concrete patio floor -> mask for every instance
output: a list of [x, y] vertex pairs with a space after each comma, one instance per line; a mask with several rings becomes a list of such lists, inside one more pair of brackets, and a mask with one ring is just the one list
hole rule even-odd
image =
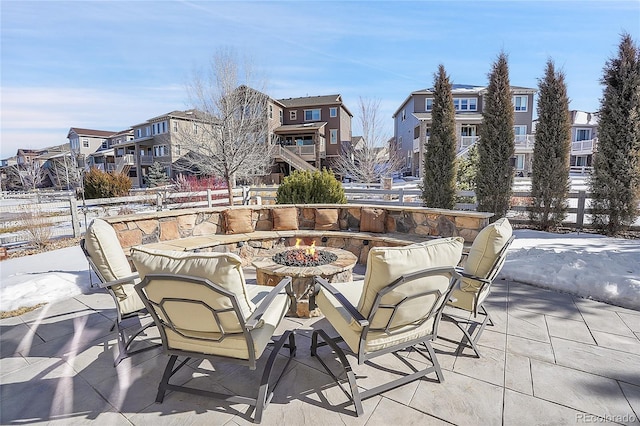
[[[447, 424], [519, 425], [605, 423], [638, 424], [640, 415], [640, 312], [583, 299], [514, 282], [497, 280], [486, 305], [496, 324], [487, 328], [480, 342], [482, 358], [475, 358], [470, 349], [458, 350], [461, 333], [453, 324], [443, 321], [434, 346], [446, 380], [439, 384], [432, 375], [364, 401], [365, 415], [357, 418], [352, 405], [309, 352], [311, 332], [320, 327], [336, 335], [326, 319], [285, 319], [282, 328], [295, 329], [298, 350], [263, 417], [263, 425], [366, 425]], [[126, 359], [114, 369], [115, 335], [110, 329], [115, 312], [111, 298], [101, 290], [42, 307], [19, 317], [0, 320], [0, 423], [163, 425], [203, 424], [240, 425], [252, 423], [253, 413], [247, 405], [223, 403], [214, 399], [170, 391], [161, 405], [154, 402], [158, 384], [168, 357], [157, 348]], [[212, 365], [207, 362], [191, 362], [175, 379], [203, 389], [240, 391], [251, 394], [256, 373], [234, 364], [219, 364], [212, 376]], [[373, 386], [390, 375], [367, 365], [355, 367], [361, 387]], [[400, 360], [390, 354], [375, 360], [379, 365], [393, 367]], [[333, 355], [324, 347], [319, 356], [332, 363]], [[252, 282], [251, 271], [247, 271], [248, 282]]]

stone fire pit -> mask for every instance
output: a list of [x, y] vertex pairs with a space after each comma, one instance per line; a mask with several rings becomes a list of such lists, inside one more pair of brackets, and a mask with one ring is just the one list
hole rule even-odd
[[267, 257], [255, 258], [252, 264], [256, 269], [256, 280], [259, 285], [275, 286], [284, 277], [291, 276], [294, 291], [298, 301], [297, 306], [292, 306], [289, 315], [292, 316], [303, 317], [318, 316], [318, 311], [310, 312], [308, 303], [309, 291], [312, 285], [314, 276], [320, 276], [331, 282], [346, 282], [352, 280], [352, 271], [357, 261], [357, 257], [349, 251], [331, 247], [316, 247], [315, 250], [322, 251], [335, 256], [335, 260], [327, 264], [316, 266], [289, 266], [274, 262], [274, 257], [286, 251], [305, 250], [308, 246], [300, 247], [289, 247], [278, 251]]

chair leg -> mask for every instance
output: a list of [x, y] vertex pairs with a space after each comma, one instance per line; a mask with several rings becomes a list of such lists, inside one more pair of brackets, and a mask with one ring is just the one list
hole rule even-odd
[[[479, 348], [477, 344], [487, 324], [494, 325], [492, 320], [488, 312], [484, 306], [480, 305], [484, 318], [483, 322], [479, 322], [443, 313], [442, 318], [454, 323], [463, 333], [463, 337], [460, 343], [460, 349], [465, 345], [465, 341], [469, 343], [469, 345], [479, 359], [481, 357]], [[463, 327], [460, 323], [469, 324], [468, 328]], [[475, 330], [479, 325], [479, 330]]]
[[[342, 349], [337, 345], [335, 341], [328, 336], [324, 330], [318, 329], [313, 332], [312, 337], [311, 354], [317, 358], [324, 368], [331, 376], [347, 396], [354, 404], [357, 416], [361, 416], [364, 412], [362, 404], [362, 399], [356, 381], [356, 377], [354, 372]], [[338, 356], [346, 374], [349, 383], [350, 393], [345, 390], [339, 379], [329, 368], [320, 357], [317, 356], [317, 348], [328, 344]], [[322, 337], [325, 342], [318, 342], [318, 336]]]
[[[266, 408], [273, 396], [275, 389], [286, 371], [289, 364], [296, 353], [295, 334], [291, 331], [286, 331], [275, 344], [265, 366], [256, 400], [255, 409], [254, 422], [259, 423], [261, 422], [264, 409]], [[283, 347], [288, 347], [290, 356], [282, 371], [270, 389], [269, 386], [271, 374], [273, 368], [278, 354]], [[288, 344], [284, 343], [288, 340]]]
[[164, 371], [162, 379], [158, 387], [158, 391], [156, 399], [156, 403], [163, 403], [164, 395], [168, 386], [168, 382], [173, 373], [173, 367], [177, 360], [177, 355], [171, 355], [167, 364]]
[[117, 321], [114, 325], [117, 330], [118, 336], [118, 355], [114, 362], [114, 367], [116, 367], [121, 361], [130, 356], [139, 353], [153, 349], [161, 346], [161, 343], [156, 344], [133, 351], [130, 351], [129, 348], [136, 338], [148, 328], [155, 326], [155, 323], [153, 322], [141, 327], [137, 330], [128, 338], [126, 337], [124, 329], [121, 329], [119, 324]]

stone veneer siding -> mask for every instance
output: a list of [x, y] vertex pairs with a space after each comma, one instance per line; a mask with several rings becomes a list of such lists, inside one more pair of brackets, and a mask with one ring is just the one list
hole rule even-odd
[[[316, 244], [348, 249], [362, 260], [362, 251], [350, 246], [355, 242], [347, 236], [358, 237], [361, 207], [381, 209], [386, 211], [385, 233], [373, 234], [379, 245], [399, 245], [397, 244], [384, 244], [385, 237], [391, 236], [413, 242], [438, 237], [461, 236], [468, 245], [474, 240], [480, 230], [487, 225], [492, 214], [488, 213], [398, 206], [343, 204], [345, 205], [295, 205], [298, 211], [298, 225], [300, 230], [315, 230], [315, 208], [339, 208], [338, 218], [340, 230], [345, 233], [345, 238], [335, 237], [336, 231], [328, 231], [329, 238], [315, 238]], [[218, 247], [215, 251], [231, 251], [249, 256], [254, 253], [241, 253], [253, 249], [269, 249], [277, 245], [294, 245], [296, 238], [282, 238], [283, 233], [290, 237], [296, 231], [274, 231], [273, 238], [259, 238], [264, 241], [250, 241], [246, 245], [224, 244], [224, 229], [222, 212], [230, 208], [252, 210], [252, 220], [255, 231], [272, 231], [272, 219], [271, 210], [285, 205], [262, 205], [187, 209], [108, 217], [104, 219], [115, 228], [121, 245], [125, 249], [138, 245], [168, 242], [179, 239], [192, 237], [220, 235], [224, 247]], [[369, 245], [368, 239], [362, 238], [363, 243], [357, 245]]]

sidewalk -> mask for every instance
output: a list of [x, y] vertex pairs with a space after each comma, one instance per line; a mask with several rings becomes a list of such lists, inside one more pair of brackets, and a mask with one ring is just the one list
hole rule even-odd
[[[445, 376], [443, 384], [430, 379], [413, 382], [365, 401], [365, 416], [357, 418], [344, 395], [309, 352], [311, 331], [320, 327], [336, 335], [325, 319], [286, 319], [283, 327], [297, 329], [298, 354], [284, 377], [263, 417], [263, 425], [302, 424], [350, 425], [461, 424], [509, 425], [514, 424], [580, 424], [606, 421], [623, 424], [638, 424], [640, 415], [640, 312], [613, 306], [506, 280], [497, 280], [486, 305], [496, 324], [487, 328], [480, 342], [483, 358], [474, 358], [470, 349], [456, 352], [462, 335], [452, 324], [442, 321], [439, 336], [434, 345]], [[250, 424], [253, 413], [244, 406], [181, 393], [169, 393], [162, 404], [154, 403], [157, 387], [167, 358], [158, 350], [148, 351], [123, 361], [117, 368], [113, 367], [115, 336], [110, 329], [115, 312], [111, 298], [101, 291], [93, 291], [50, 304], [19, 317], [0, 320], [0, 423], [117, 424], [153, 425], [166, 424]], [[181, 379], [206, 388], [224, 387], [236, 391], [246, 386], [251, 375], [248, 369], [224, 364], [215, 377], [208, 376], [209, 363], [191, 365]], [[367, 387], [386, 375], [366, 365], [356, 368], [356, 373], [368, 377], [358, 383]], [[395, 360], [391, 354], [380, 359], [384, 365]], [[325, 347], [320, 356], [331, 357]], [[248, 282], [252, 272], [247, 270]]]

